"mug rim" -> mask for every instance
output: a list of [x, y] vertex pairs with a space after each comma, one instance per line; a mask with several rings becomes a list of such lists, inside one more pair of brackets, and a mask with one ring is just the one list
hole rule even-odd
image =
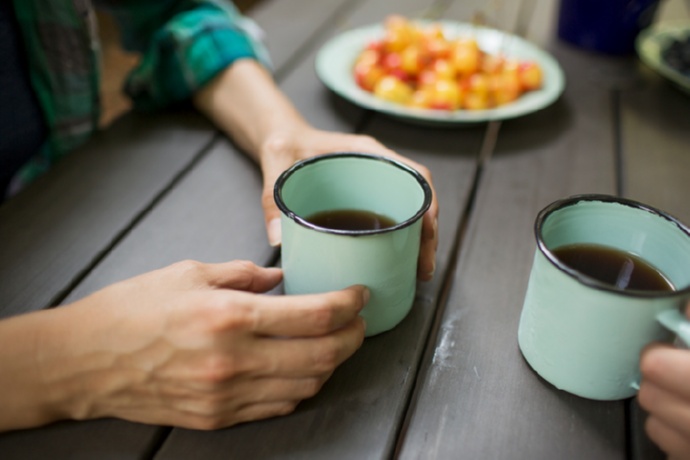
[[579, 194], [555, 201], [548, 205], [539, 212], [535, 221], [534, 230], [538, 248], [543, 255], [558, 269], [586, 286], [596, 289], [630, 297], [657, 298], [675, 297], [690, 294], [690, 285], [680, 289], [668, 291], [652, 291], [646, 290], [620, 289], [584, 274], [568, 266], [559, 260], [546, 245], [541, 236], [542, 227], [547, 218], [555, 212], [582, 202], [596, 202], [613, 203], [645, 211], [662, 218], [673, 224], [690, 239], [690, 228], [673, 216], [666, 212], [649, 205], [631, 199], [605, 194]]
[[[300, 225], [313, 230], [326, 233], [348, 236], [364, 236], [382, 234], [398, 230], [409, 226], [419, 220], [430, 207], [432, 199], [432, 190], [425, 178], [415, 169], [399, 161], [380, 155], [366, 153], [345, 151], [323, 154], [298, 161], [281, 173], [274, 185], [274, 201], [283, 214]], [[316, 225], [299, 216], [287, 207], [282, 197], [282, 187], [292, 174], [304, 168], [315, 163], [336, 158], [357, 158], [387, 163], [398, 168], [411, 175], [418, 183], [422, 189], [424, 196], [423, 202], [415, 214], [409, 218], [390, 227], [368, 230], [346, 230], [329, 228]]]

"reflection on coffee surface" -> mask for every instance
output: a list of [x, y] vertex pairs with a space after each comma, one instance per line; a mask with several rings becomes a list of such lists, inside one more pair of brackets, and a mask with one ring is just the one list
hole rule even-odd
[[620, 289], [652, 291], [670, 291], [674, 290], [673, 286], [661, 272], [639, 257], [627, 252], [601, 245], [581, 243], [563, 246], [552, 250], [553, 254], [563, 263], [573, 269], [590, 277]]
[[392, 219], [386, 216], [372, 212], [363, 210], [342, 209], [340, 210], [329, 210], [316, 213], [306, 217], [307, 221], [320, 227], [338, 230], [356, 231], [385, 229], [393, 226], [397, 223]]

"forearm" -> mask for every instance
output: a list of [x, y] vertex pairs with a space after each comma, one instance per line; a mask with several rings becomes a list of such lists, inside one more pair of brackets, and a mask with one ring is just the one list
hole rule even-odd
[[[68, 391], [49, 369], [60, 365], [53, 342], [56, 331], [62, 328], [62, 314], [56, 310], [48, 310], [14, 317], [0, 322], [0, 408], [0, 431], [38, 426], [66, 417], [63, 404]], [[69, 330], [64, 330], [65, 334], [69, 336]]]
[[251, 59], [245, 59], [237, 61], [194, 95], [194, 105], [231, 137], [244, 150], [258, 160], [262, 145], [273, 136], [290, 135], [309, 126], [306, 122], [276, 85], [271, 76], [262, 65]]
[[65, 419], [86, 419], [106, 416], [99, 404], [99, 399], [113, 385], [113, 366], [115, 351], [108, 341], [112, 335], [107, 313], [97, 307], [92, 296], [69, 305], [53, 309], [26, 314], [0, 321], [0, 431], [34, 427]]

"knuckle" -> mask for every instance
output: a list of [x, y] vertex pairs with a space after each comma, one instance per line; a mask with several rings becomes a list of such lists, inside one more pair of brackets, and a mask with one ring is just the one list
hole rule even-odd
[[185, 260], [174, 263], [170, 268], [179, 276], [184, 278], [187, 277], [199, 277], [203, 273], [203, 269], [204, 265], [200, 262], [193, 260]]
[[299, 402], [295, 401], [289, 401], [291, 402], [286, 402], [276, 407], [275, 414], [275, 415], [280, 416], [282, 416], [290, 414], [295, 410]]
[[246, 331], [250, 329], [256, 320], [257, 313], [255, 306], [234, 296], [218, 295], [207, 300], [204, 321], [204, 331], [209, 337], [212, 343], [216, 343], [226, 337], [231, 333], [236, 333]]
[[326, 332], [331, 330], [334, 326], [336, 317], [334, 309], [329, 307], [328, 305], [321, 305], [313, 310], [310, 315], [316, 329], [320, 331]]
[[645, 378], [650, 379], [655, 379], [658, 375], [659, 371], [662, 366], [660, 365], [659, 361], [656, 357], [657, 355], [653, 353], [644, 353], [640, 362], [640, 369], [641, 373]]
[[264, 147], [265, 150], [271, 153], [277, 153], [286, 151], [290, 150], [292, 146], [290, 141], [288, 137], [283, 135], [273, 135], [265, 142]]
[[199, 418], [196, 424], [195, 428], [200, 430], [207, 431], [211, 431], [226, 427], [226, 424], [220, 416], [216, 415], [207, 415]]
[[317, 378], [310, 378], [305, 381], [303, 387], [303, 393], [305, 398], [311, 397], [316, 395], [320, 390], [325, 382], [325, 380]]
[[328, 341], [322, 346], [315, 349], [313, 357], [315, 369], [319, 372], [330, 372], [335, 369], [339, 363], [339, 350], [333, 341]]
[[236, 267], [238, 270], [249, 273], [252, 273], [257, 270], [258, 266], [256, 264], [249, 260], [235, 260], [233, 263]]
[[649, 416], [645, 422], [644, 427], [645, 431], [650, 438], [658, 444], [661, 444], [663, 441], [662, 431], [661, 426], [658, 421], [654, 416]]
[[218, 353], [212, 353], [210, 356], [206, 357], [202, 365], [200, 379], [209, 386], [213, 388], [237, 376], [239, 372], [238, 360], [226, 354]]
[[239, 289], [248, 289], [252, 284], [259, 267], [252, 262], [245, 260], [239, 260], [232, 263], [236, 271], [233, 277], [234, 286]]
[[261, 203], [263, 208], [267, 208], [272, 206], [275, 204], [274, 197], [273, 188], [269, 187], [263, 189], [261, 196]]
[[225, 334], [229, 332], [240, 332], [254, 329], [254, 326], [257, 321], [257, 315], [255, 310], [251, 305], [237, 303], [230, 305], [225, 305], [224, 314], [221, 320], [217, 317], [218, 331], [219, 334]]

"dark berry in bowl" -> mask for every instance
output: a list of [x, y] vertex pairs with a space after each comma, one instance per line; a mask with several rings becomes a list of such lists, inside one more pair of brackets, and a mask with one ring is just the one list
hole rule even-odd
[[689, 78], [690, 78], [690, 34], [683, 37], [672, 39], [662, 51], [662, 58], [667, 65]]

